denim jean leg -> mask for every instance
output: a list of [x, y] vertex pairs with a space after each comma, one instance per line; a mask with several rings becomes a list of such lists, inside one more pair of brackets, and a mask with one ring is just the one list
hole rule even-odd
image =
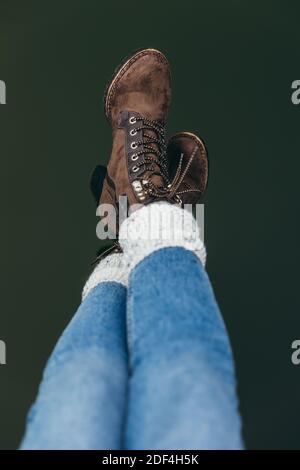
[[127, 306], [127, 317], [131, 374], [129, 392], [129, 408], [126, 432], [126, 449], [242, 449], [241, 427], [236, 390], [235, 374], [232, 354], [225, 326], [213, 293], [207, 274], [198, 258], [193, 252], [181, 247], [170, 247], [160, 249], [145, 257], [132, 271], [129, 282]]
[[122, 284], [114, 282], [102, 282], [92, 289], [80, 306], [77, 312], [61, 336], [47, 364], [37, 398], [28, 416], [26, 431], [20, 449], [121, 449], [123, 445], [124, 420], [127, 396], [128, 362], [125, 325], [126, 289]]

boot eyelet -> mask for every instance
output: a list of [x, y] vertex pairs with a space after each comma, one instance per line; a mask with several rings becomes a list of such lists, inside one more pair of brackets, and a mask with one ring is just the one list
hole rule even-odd
[[131, 144], [131, 148], [134, 149], [136, 149], [138, 145], [137, 144], [136, 142], [132, 142]]
[[137, 166], [133, 166], [132, 168], [132, 172], [137, 172], [139, 169], [139, 167]]
[[129, 122], [132, 124], [136, 123], [136, 118], [134, 117], [130, 117]]
[[130, 132], [130, 135], [133, 136], [137, 134], [137, 131], [134, 129], [133, 128]]
[[133, 161], [136, 161], [138, 159], [138, 155], [137, 154], [133, 154], [131, 157], [132, 162]]

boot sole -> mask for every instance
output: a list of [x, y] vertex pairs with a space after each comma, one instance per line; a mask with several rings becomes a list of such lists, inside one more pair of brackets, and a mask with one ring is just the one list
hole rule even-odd
[[169, 143], [170, 143], [178, 138], [183, 137], [187, 137], [192, 139], [198, 147], [199, 147], [202, 158], [206, 161], [206, 164], [207, 170], [205, 174], [204, 187], [203, 193], [201, 195], [202, 197], [208, 186], [209, 162], [207, 149], [205, 143], [198, 136], [191, 132], [186, 131], [182, 131], [174, 135], [169, 139]]
[[107, 119], [110, 124], [111, 122], [111, 102], [118, 84], [118, 83], [126, 72], [134, 62], [140, 58], [145, 55], [153, 55], [158, 56], [159, 60], [169, 65], [167, 58], [159, 50], [152, 48], [142, 48], [135, 51], [125, 58], [118, 66], [115, 70], [113, 74], [112, 78], [108, 83], [105, 90], [103, 100], [104, 108], [104, 112]]

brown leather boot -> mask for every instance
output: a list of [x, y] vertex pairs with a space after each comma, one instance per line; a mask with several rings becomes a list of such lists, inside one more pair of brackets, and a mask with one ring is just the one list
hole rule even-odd
[[[182, 204], [195, 204], [200, 200], [206, 189], [208, 180], [208, 157], [205, 145], [202, 140], [193, 133], [184, 131], [176, 134], [168, 140], [167, 155], [170, 179], [174, 181], [171, 185], [171, 190], [175, 190], [176, 195], [180, 196]], [[104, 195], [101, 196], [107, 171], [106, 167], [102, 165], [97, 165], [92, 174], [90, 181], [90, 188], [96, 203], [105, 199]], [[116, 196], [112, 189], [111, 197], [114, 201]], [[177, 172], [179, 172], [179, 176], [176, 183], [175, 178]]]
[[[190, 132], [179, 132], [169, 139], [167, 150], [168, 163], [170, 175], [173, 180], [171, 188], [181, 200], [182, 204], [194, 204], [198, 203], [204, 193], [207, 186], [208, 178], [208, 161], [206, 148], [202, 140], [194, 134]], [[97, 205], [100, 198], [104, 200], [106, 198], [101, 194], [106, 174], [106, 166], [98, 165], [93, 172], [90, 183], [90, 188]], [[117, 241], [113, 245], [101, 252], [99, 252], [95, 262], [114, 252], [122, 252], [121, 248]], [[115, 198], [115, 194], [112, 190], [111, 198]]]
[[116, 205], [120, 196], [127, 196], [128, 205], [139, 203], [146, 204], [157, 199], [166, 199], [169, 195], [168, 187], [169, 182], [166, 153], [165, 132], [165, 125], [171, 97], [171, 84], [169, 63], [165, 57], [160, 51], [153, 49], [144, 49], [134, 54], [119, 67], [107, 88], [104, 99], [105, 113], [112, 127], [113, 135], [113, 147], [105, 178], [99, 203], [110, 203]]
[[[169, 139], [167, 150], [167, 157], [170, 177], [174, 180], [177, 170], [181, 170], [181, 180], [183, 171], [186, 172], [181, 182], [178, 180], [176, 184], [177, 188], [176, 193], [181, 198], [182, 204], [196, 204], [201, 198], [207, 188], [208, 176], [208, 161], [206, 147], [201, 139], [191, 132], [179, 132]], [[95, 200], [97, 205], [100, 199], [107, 171], [107, 168], [103, 165], [97, 165], [92, 173], [90, 181], [90, 186], [91, 192]], [[111, 197], [115, 201], [116, 194], [112, 191]]]

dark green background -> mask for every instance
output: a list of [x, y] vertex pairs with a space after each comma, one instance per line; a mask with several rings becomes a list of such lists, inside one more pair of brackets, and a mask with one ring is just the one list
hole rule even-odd
[[210, 183], [206, 198], [206, 238], [208, 253], [208, 270], [229, 330], [235, 353], [245, 439], [248, 448], [300, 448], [300, 402], [299, 398], [300, 368], [290, 364], [291, 342], [300, 337], [299, 280], [299, 135], [300, 107], [291, 103], [291, 82], [300, 78], [299, 45], [300, 41], [300, 4], [296, 1], [199, 1], [194, 1], [104, 2], [99, 0], [35, 1], [0, 0], [0, 78], [7, 83], [7, 104], [0, 107], [1, 201], [1, 301], [0, 338], [7, 342], [7, 366], [0, 366], [0, 448], [16, 448], [22, 435], [26, 411], [34, 398], [45, 362], [62, 330], [70, 319], [80, 300], [80, 292], [90, 268], [89, 264], [97, 248], [95, 207], [88, 190], [89, 175], [95, 163], [108, 161], [111, 143], [110, 130], [102, 112], [102, 94], [107, 80], [121, 59], [136, 48], [151, 46], [161, 49], [171, 61], [173, 77], [173, 101], [168, 128], [170, 134], [183, 129], [195, 131], [206, 140], [210, 156]]

